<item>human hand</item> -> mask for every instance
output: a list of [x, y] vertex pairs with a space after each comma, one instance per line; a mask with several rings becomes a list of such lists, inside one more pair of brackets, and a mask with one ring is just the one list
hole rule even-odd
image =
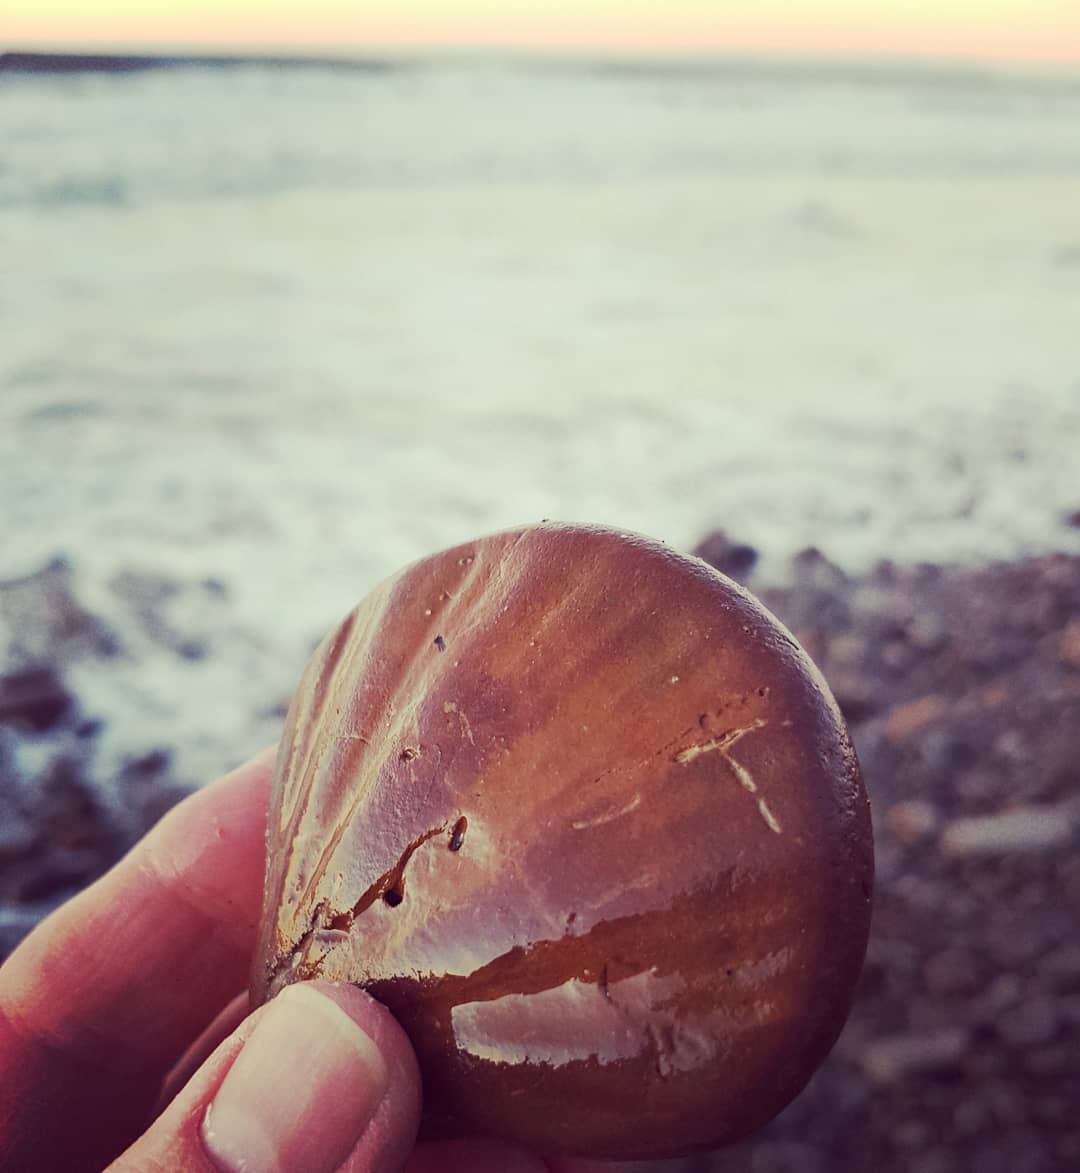
[[246, 985], [261, 903], [267, 803], [274, 755], [269, 751], [177, 805], [115, 868], [38, 925], [0, 970], [0, 1170], [76, 1173], [83, 1170], [258, 1173], [397, 1173], [583, 1173], [612, 1166], [540, 1157], [496, 1142], [468, 1141], [415, 1145], [421, 1094], [417, 1063], [406, 1036], [388, 1012], [356, 987], [314, 981], [290, 988], [247, 1017]]

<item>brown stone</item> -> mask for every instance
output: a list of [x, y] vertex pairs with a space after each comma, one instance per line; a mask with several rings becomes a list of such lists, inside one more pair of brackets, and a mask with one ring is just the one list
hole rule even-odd
[[305, 671], [287, 722], [272, 800], [270, 860], [253, 996], [257, 1004], [289, 983], [318, 976], [358, 983], [387, 1004], [412, 1038], [425, 1078], [426, 1135], [498, 1135], [543, 1151], [626, 1158], [674, 1155], [731, 1141], [768, 1120], [800, 1090], [837, 1037], [853, 996], [867, 939], [872, 865], [868, 810], [851, 744], [819, 675], [791, 638], [753, 598], [702, 564], [645, 539], [579, 526], [545, 525], [483, 539], [419, 562], [379, 587], [326, 639]]

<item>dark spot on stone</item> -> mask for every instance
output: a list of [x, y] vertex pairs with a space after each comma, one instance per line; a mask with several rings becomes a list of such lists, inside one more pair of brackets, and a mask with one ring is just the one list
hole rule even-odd
[[456, 822], [452, 830], [449, 845], [449, 850], [453, 852], [459, 851], [463, 844], [468, 825], [468, 821], [466, 816], [461, 816]]

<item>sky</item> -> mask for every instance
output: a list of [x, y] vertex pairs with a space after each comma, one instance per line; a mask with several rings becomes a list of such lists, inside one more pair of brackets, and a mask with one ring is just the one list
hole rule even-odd
[[198, 46], [208, 49], [257, 49], [353, 52], [380, 48], [495, 47], [635, 53], [770, 52], [1080, 62], [1080, 0], [96, 0], [0, 0], [0, 47], [97, 46], [108, 48]]

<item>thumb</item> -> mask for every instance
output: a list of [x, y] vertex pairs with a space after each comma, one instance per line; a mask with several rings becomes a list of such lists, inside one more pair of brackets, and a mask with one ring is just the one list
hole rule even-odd
[[214, 1051], [148, 1131], [110, 1167], [110, 1173], [144, 1173], [148, 1168], [197, 1173], [327, 1173], [344, 1167], [350, 1173], [391, 1173], [402, 1168], [414, 1144], [420, 1109], [420, 1081], [415, 1057], [403, 1031], [385, 1009], [356, 987], [322, 982], [292, 985], [254, 1013]]

